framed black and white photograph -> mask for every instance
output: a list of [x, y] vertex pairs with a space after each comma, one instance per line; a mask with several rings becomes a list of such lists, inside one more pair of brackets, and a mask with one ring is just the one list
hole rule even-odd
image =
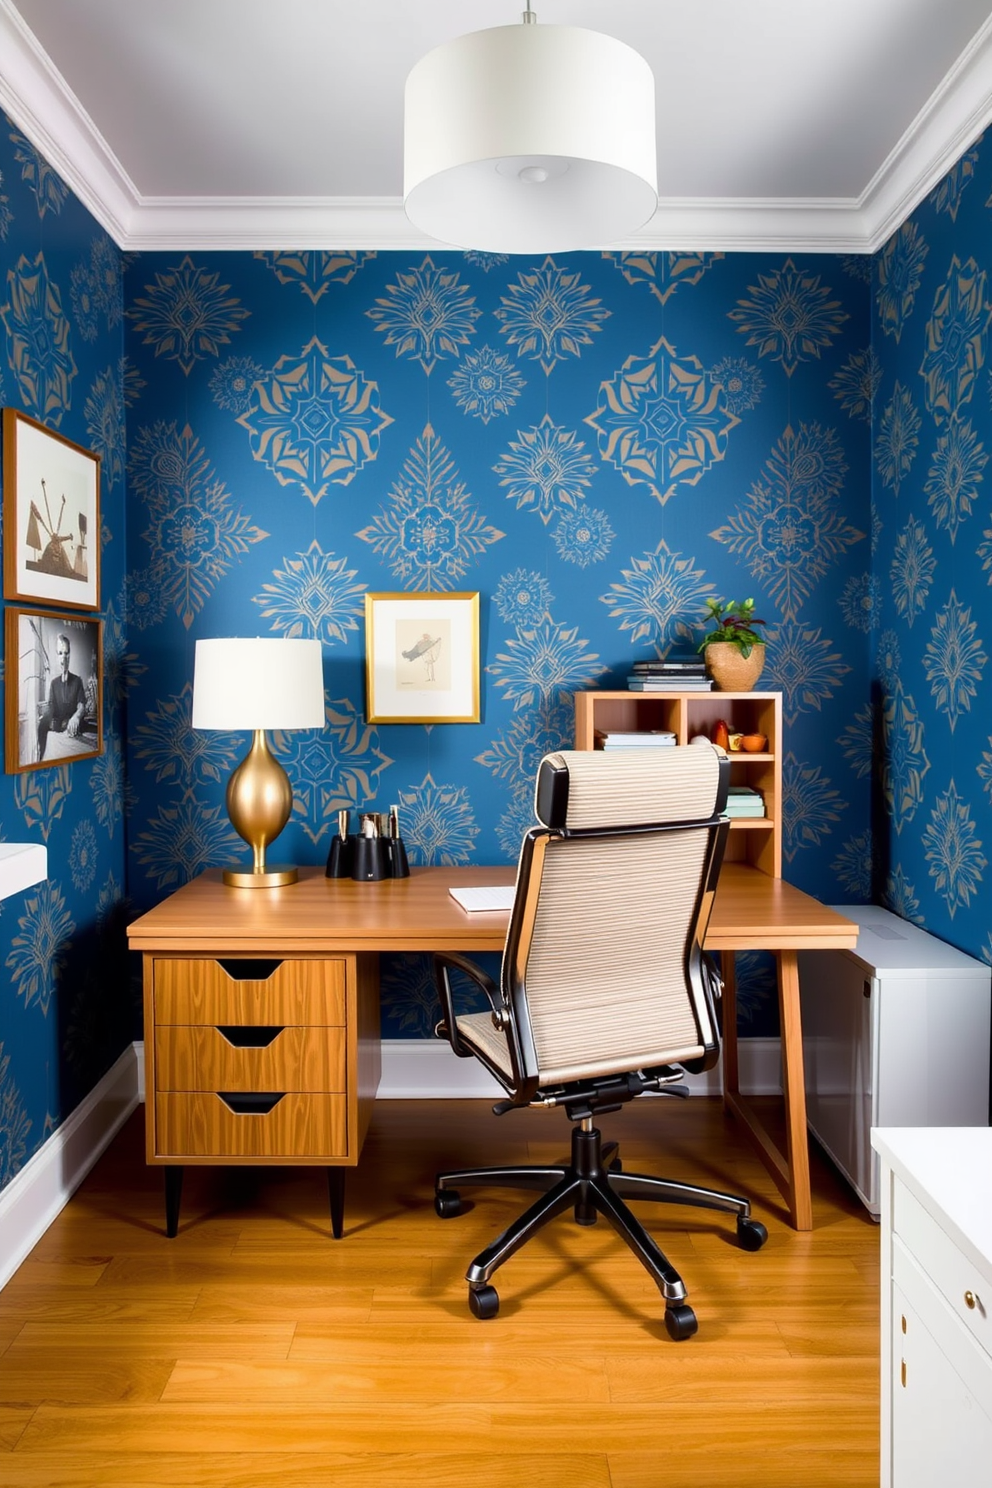
[[102, 621], [90, 617], [28, 609], [7, 608], [5, 638], [6, 721], [5, 759], [8, 774], [98, 756], [103, 750], [102, 709], [103, 670]]
[[16, 409], [4, 408], [2, 417], [3, 457], [4, 596], [8, 599], [64, 606], [79, 610], [100, 609], [100, 457], [53, 431]]
[[457, 723], [480, 721], [479, 654], [479, 594], [474, 593], [369, 593], [365, 594], [367, 709], [369, 723]]

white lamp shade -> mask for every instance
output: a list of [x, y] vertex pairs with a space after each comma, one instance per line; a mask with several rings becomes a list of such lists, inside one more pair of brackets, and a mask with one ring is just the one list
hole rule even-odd
[[439, 240], [464, 248], [505, 253], [561, 252], [611, 243], [646, 223], [657, 207], [655, 94], [652, 70], [638, 53], [615, 38], [580, 28], [531, 24], [495, 28], [464, 35], [426, 54], [408, 74], [405, 93], [405, 207], [414, 225]]
[[196, 641], [192, 718], [194, 729], [248, 730], [321, 728], [325, 723], [321, 644], [318, 639], [220, 638]]

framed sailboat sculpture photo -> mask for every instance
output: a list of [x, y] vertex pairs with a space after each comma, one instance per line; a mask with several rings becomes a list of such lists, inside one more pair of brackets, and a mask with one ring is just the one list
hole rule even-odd
[[93, 611], [100, 608], [100, 457], [13, 408], [4, 408], [2, 417], [3, 465], [4, 597], [9, 600], [24, 600]]

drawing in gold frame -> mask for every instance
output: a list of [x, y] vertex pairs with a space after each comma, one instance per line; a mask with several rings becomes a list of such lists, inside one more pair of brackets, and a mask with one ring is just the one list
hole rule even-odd
[[92, 611], [100, 609], [100, 456], [81, 447], [18, 410], [7, 407], [2, 412], [3, 462], [4, 598]]
[[367, 718], [370, 723], [471, 723], [480, 721], [479, 635], [479, 596], [477, 592], [431, 593], [367, 593], [365, 597]]
[[5, 765], [7, 773], [17, 773], [101, 755], [103, 751], [103, 622], [93, 616], [8, 607], [5, 613]]

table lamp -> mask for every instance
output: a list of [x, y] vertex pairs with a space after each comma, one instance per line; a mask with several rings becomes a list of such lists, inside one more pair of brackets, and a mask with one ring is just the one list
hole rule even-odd
[[252, 847], [254, 861], [251, 870], [225, 868], [223, 874], [224, 883], [237, 888], [277, 887], [295, 883], [299, 873], [293, 865], [266, 866], [266, 848], [284, 828], [292, 811], [292, 788], [285, 770], [269, 750], [265, 731], [322, 728], [325, 723], [321, 644], [318, 639], [220, 638], [196, 641], [192, 717], [193, 728], [230, 731], [252, 729], [254, 736], [252, 746], [229, 780], [225, 799], [233, 829]]

